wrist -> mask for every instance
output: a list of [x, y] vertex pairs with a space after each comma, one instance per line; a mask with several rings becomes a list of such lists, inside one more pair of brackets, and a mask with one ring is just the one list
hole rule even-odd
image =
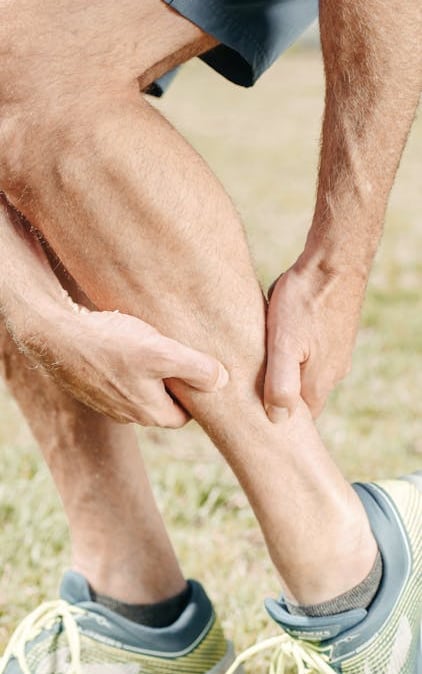
[[339, 279], [344, 278], [350, 281], [360, 282], [366, 285], [370, 271], [370, 265], [360, 260], [351, 260], [337, 254], [337, 250], [333, 252], [323, 247], [306, 247], [295, 264], [297, 271], [301, 273], [310, 275], [317, 278], [326, 279]]
[[363, 230], [359, 239], [350, 235], [346, 224], [343, 230], [339, 230], [326, 224], [320, 224], [314, 220], [308, 234], [305, 246], [298, 262], [300, 267], [318, 272], [326, 276], [347, 276], [361, 280], [366, 283], [369, 275], [379, 242], [379, 236], [366, 236]]
[[354, 304], [361, 304], [365, 293], [368, 280], [369, 270], [366, 266], [362, 266], [341, 260], [331, 258], [324, 249], [317, 248], [305, 249], [295, 263], [293, 268], [297, 275], [298, 281], [306, 287], [309, 297], [313, 297], [316, 302], [324, 301], [330, 296], [343, 297], [344, 301], [349, 301]]
[[2, 304], [2, 312], [10, 331], [17, 343], [23, 347], [37, 343], [42, 347], [43, 343], [47, 349], [49, 344], [58, 336], [58, 325], [67, 324], [73, 319], [71, 307], [66, 306], [65, 298], [55, 296], [47, 294], [32, 296], [28, 294], [13, 293], [8, 293]]

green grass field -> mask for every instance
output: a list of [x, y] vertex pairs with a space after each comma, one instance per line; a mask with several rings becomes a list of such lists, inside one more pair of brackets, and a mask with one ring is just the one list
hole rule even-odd
[[[247, 227], [258, 273], [266, 286], [299, 254], [312, 213], [323, 94], [322, 68], [317, 52], [291, 50], [252, 91], [242, 91], [224, 82], [197, 62], [185, 68], [159, 107], [207, 158], [233, 197]], [[390, 203], [385, 234], [372, 275], [351, 376], [332, 396], [320, 424], [321, 432], [339, 464], [350, 479], [365, 479], [401, 473], [421, 467], [422, 459], [422, 259], [422, 191], [421, 187], [422, 119], [416, 120]], [[193, 423], [181, 431], [140, 430], [139, 437], [157, 494], [186, 574], [204, 581], [218, 608], [228, 634], [240, 650], [274, 631], [262, 608], [263, 596], [278, 594], [278, 581], [268, 561], [260, 533], [247, 503], [229, 470], [201, 431]], [[2, 460], [0, 503], [0, 649], [19, 619], [43, 599], [54, 597], [62, 569], [67, 566], [69, 547], [66, 525], [54, 488], [23, 420], [6, 391], [0, 388], [0, 449]], [[250, 671], [264, 673], [262, 662]]]

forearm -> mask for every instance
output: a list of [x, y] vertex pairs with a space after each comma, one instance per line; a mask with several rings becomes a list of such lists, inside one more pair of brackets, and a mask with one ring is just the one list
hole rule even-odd
[[420, 0], [410, 0], [404, 4], [396, 0], [386, 3], [381, 0], [320, 0], [321, 37], [326, 75], [326, 103], [323, 127], [321, 157], [317, 201], [313, 223], [309, 233], [304, 255], [305, 260], [313, 259], [320, 266], [331, 271], [346, 269], [366, 280], [381, 233], [388, 197], [418, 102], [422, 80], [422, 59], [420, 42], [422, 19]]

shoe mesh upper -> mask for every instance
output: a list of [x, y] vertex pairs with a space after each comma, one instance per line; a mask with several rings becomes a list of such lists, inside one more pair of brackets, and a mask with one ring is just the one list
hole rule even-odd
[[422, 541], [421, 530], [422, 494], [416, 487], [410, 488], [407, 482], [396, 480], [382, 482], [380, 485], [396, 505], [401, 520], [407, 533], [413, 556], [412, 582], [406, 583], [393, 611], [381, 632], [374, 636], [359, 653], [343, 662], [341, 668], [342, 674], [417, 674], [417, 659], [422, 659], [422, 654], [417, 652], [420, 648], [418, 632], [414, 627], [421, 623], [422, 613]]
[[[82, 633], [80, 637], [82, 672], [88, 674], [206, 674], [225, 656], [227, 649], [227, 643], [217, 619], [205, 637], [191, 652], [176, 658], [153, 656], [137, 653], [115, 647], [86, 636]], [[28, 653], [27, 660], [32, 674], [69, 674], [70, 655], [66, 635], [63, 631], [57, 635], [39, 641]]]

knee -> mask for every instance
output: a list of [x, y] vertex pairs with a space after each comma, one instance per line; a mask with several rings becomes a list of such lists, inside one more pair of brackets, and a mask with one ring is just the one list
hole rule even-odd
[[11, 109], [0, 111], [0, 190], [6, 194], [10, 202], [28, 216], [32, 211], [32, 205], [38, 203], [47, 186], [63, 189], [66, 176], [72, 178], [83, 163], [94, 156], [101, 156], [98, 129], [107, 113], [108, 101], [88, 94], [81, 98], [79, 89], [76, 87], [64, 94], [59, 94], [50, 101], [44, 91], [23, 99]]
[[[58, 139], [63, 138], [64, 123], [71, 115], [70, 110], [72, 99], [77, 100], [77, 94], [69, 93], [66, 101], [56, 82], [54, 94], [45, 79], [38, 76], [38, 69], [41, 65], [34, 62], [28, 72], [23, 70], [16, 54], [16, 58], [11, 58], [8, 67], [3, 67], [0, 56], [0, 188], [13, 200], [14, 195], [20, 194], [29, 188], [30, 182], [29, 178], [36, 175], [48, 158], [52, 144], [58, 145]], [[37, 85], [32, 83], [37, 79]]]
[[22, 100], [12, 111], [0, 112], [0, 190], [6, 194], [10, 202], [26, 214], [25, 205], [41, 194], [46, 184], [51, 184], [58, 176], [57, 165], [65, 160], [70, 150], [77, 148], [83, 127], [87, 122], [87, 115], [80, 111], [71, 110], [71, 105], [52, 105], [41, 95], [33, 101]]
[[41, 174], [44, 180], [47, 170], [50, 174], [54, 167], [48, 165], [48, 159], [54, 155], [60, 156], [67, 147], [72, 147], [80, 140], [81, 134], [87, 126], [94, 107], [103, 110], [121, 88], [122, 93], [130, 84], [120, 80], [121, 74], [114, 69], [105, 54], [106, 42], [97, 45], [92, 43], [92, 37], [79, 26], [70, 26], [65, 32], [61, 23], [55, 24], [58, 20], [52, 7], [55, 3], [42, 3], [35, 0], [17, 0], [0, 8], [0, 188], [12, 197], [30, 189], [32, 178]]

